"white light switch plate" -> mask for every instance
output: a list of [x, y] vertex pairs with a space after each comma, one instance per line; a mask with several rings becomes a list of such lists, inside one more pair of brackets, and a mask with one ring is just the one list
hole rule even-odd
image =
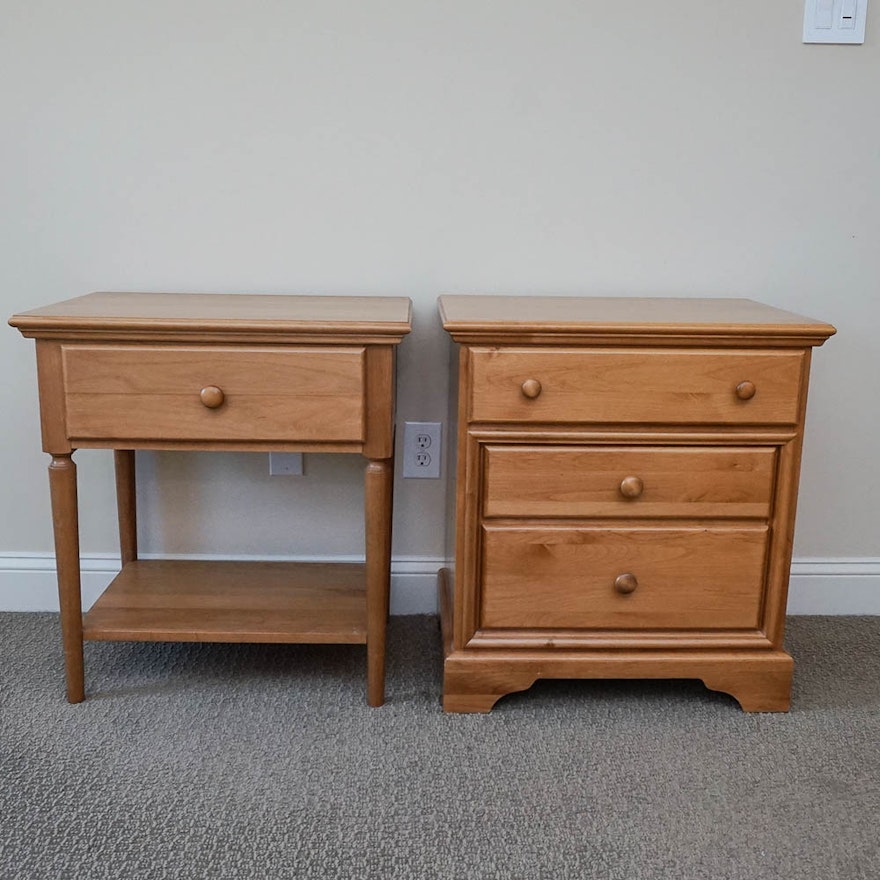
[[805, 0], [803, 43], [863, 44], [865, 40], [865, 28], [868, 0]]

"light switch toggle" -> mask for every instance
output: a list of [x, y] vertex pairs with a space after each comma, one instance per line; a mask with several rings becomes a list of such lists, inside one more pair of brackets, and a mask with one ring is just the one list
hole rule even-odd
[[856, 0], [842, 0], [841, 6], [840, 21], [839, 27], [843, 30], [851, 30], [855, 29], [856, 13]]
[[815, 29], [831, 29], [833, 24], [834, 0], [816, 0], [816, 5], [814, 25]]

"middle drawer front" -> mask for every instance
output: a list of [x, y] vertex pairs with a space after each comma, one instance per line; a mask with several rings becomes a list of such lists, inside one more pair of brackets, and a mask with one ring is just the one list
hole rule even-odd
[[760, 624], [769, 529], [763, 525], [710, 528], [607, 528], [584, 526], [527, 527], [483, 525], [480, 628], [547, 629], [756, 629]]
[[314, 347], [310, 348], [70, 345], [63, 348], [64, 379], [68, 436], [75, 439], [252, 441], [357, 442], [364, 437], [365, 350], [361, 347]]
[[804, 358], [801, 351], [756, 351], [667, 349], [627, 349], [475, 348], [471, 350], [470, 419], [480, 422], [564, 423], [795, 424], [799, 418], [801, 380]]
[[769, 518], [777, 451], [771, 447], [638, 447], [487, 444], [484, 448], [484, 517], [684, 517]]

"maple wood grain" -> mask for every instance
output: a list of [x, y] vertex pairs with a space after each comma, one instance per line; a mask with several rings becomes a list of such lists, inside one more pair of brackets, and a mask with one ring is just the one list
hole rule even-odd
[[[736, 352], [594, 349], [505, 348], [472, 350], [471, 420], [476, 422], [675, 423], [793, 424], [799, 420], [798, 404], [803, 355], [798, 352]], [[747, 378], [758, 388], [752, 399], [742, 400], [735, 389]], [[541, 394], [531, 397], [522, 393], [523, 381], [537, 381]]]
[[445, 296], [440, 299], [441, 320], [460, 348], [454, 398], [456, 470], [454, 569], [440, 578], [444, 639], [444, 708], [448, 711], [488, 711], [501, 695], [526, 688], [541, 677], [689, 677], [733, 695], [747, 711], [786, 711], [789, 705], [792, 662], [782, 645], [811, 349], [835, 332], [832, 326], [746, 300]]
[[559, 517], [764, 518], [769, 515], [776, 464], [776, 450], [772, 447], [661, 447], [509, 444], [487, 444], [483, 447], [485, 484], [482, 513], [487, 517]]
[[[63, 346], [67, 432], [74, 439], [248, 440], [253, 441], [287, 440], [360, 441], [364, 435], [364, 348], [294, 348], [73, 345]], [[214, 387], [220, 392], [206, 405], [204, 389]]]
[[119, 530], [121, 563], [124, 565], [137, 559], [138, 551], [136, 489], [136, 462], [134, 450], [114, 450], [118, 526]]
[[250, 294], [96, 292], [14, 315], [8, 321], [25, 335], [53, 335], [58, 332], [75, 334], [81, 337], [93, 331], [120, 337], [131, 331], [144, 337], [182, 330], [191, 340], [219, 333], [228, 337], [238, 334], [265, 334], [269, 341], [300, 332], [308, 334], [388, 337], [387, 341], [399, 340], [409, 332], [411, 324], [411, 301], [405, 297], [261, 295]]
[[[385, 632], [389, 589], [395, 370], [395, 347], [410, 330], [411, 303], [405, 298], [97, 293], [12, 316], [9, 323], [36, 340], [43, 448], [53, 456], [50, 477], [69, 701], [84, 699], [82, 638], [99, 639], [368, 643], [368, 702], [380, 706], [384, 699]], [[138, 559], [135, 464], [135, 449], [357, 452], [367, 457], [365, 565], [340, 567], [266, 563], [190, 563]], [[82, 446], [114, 449], [122, 571], [86, 616], [83, 631], [74, 449]]]
[[49, 475], [61, 624], [67, 687], [67, 698], [70, 703], [78, 703], [84, 699], [84, 672], [80, 574], [77, 479], [77, 467], [70, 454], [53, 455], [49, 470]]
[[365, 570], [363, 564], [340, 564], [219, 561], [139, 560], [126, 565], [84, 617], [84, 638], [94, 640], [188, 641], [303, 643], [365, 643], [367, 635], [365, 604]]
[[[661, 527], [564, 525], [504, 526], [486, 524], [483, 528], [480, 627], [619, 629], [710, 629], [755, 628], [759, 626], [768, 531], [766, 526]], [[636, 576], [639, 586], [623, 596], [615, 588], [615, 579], [624, 574]]]
[[553, 344], [570, 337], [586, 341], [594, 337], [615, 344], [625, 339], [650, 337], [656, 344], [668, 339], [689, 344], [699, 338], [704, 344], [773, 341], [782, 344], [787, 339], [799, 346], [820, 345], [837, 331], [829, 324], [744, 298], [615, 297], [464, 295], [442, 295], [438, 300], [440, 316], [445, 329], [459, 342], [527, 340], [531, 342], [546, 339]]

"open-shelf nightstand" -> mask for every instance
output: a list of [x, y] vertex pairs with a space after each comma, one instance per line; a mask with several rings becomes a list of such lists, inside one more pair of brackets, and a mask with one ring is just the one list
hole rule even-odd
[[[69, 702], [84, 699], [83, 640], [366, 643], [368, 659], [368, 702], [375, 707], [384, 702], [385, 636], [389, 597], [396, 346], [410, 329], [410, 302], [408, 298], [178, 294], [96, 293], [13, 316], [9, 323], [36, 340], [43, 449], [53, 457], [49, 470]], [[361, 453], [367, 460], [365, 479], [365, 560], [364, 564], [138, 560], [134, 453], [136, 449]], [[115, 455], [122, 570], [85, 616], [81, 604], [76, 468], [71, 455], [78, 448], [110, 448]]]

